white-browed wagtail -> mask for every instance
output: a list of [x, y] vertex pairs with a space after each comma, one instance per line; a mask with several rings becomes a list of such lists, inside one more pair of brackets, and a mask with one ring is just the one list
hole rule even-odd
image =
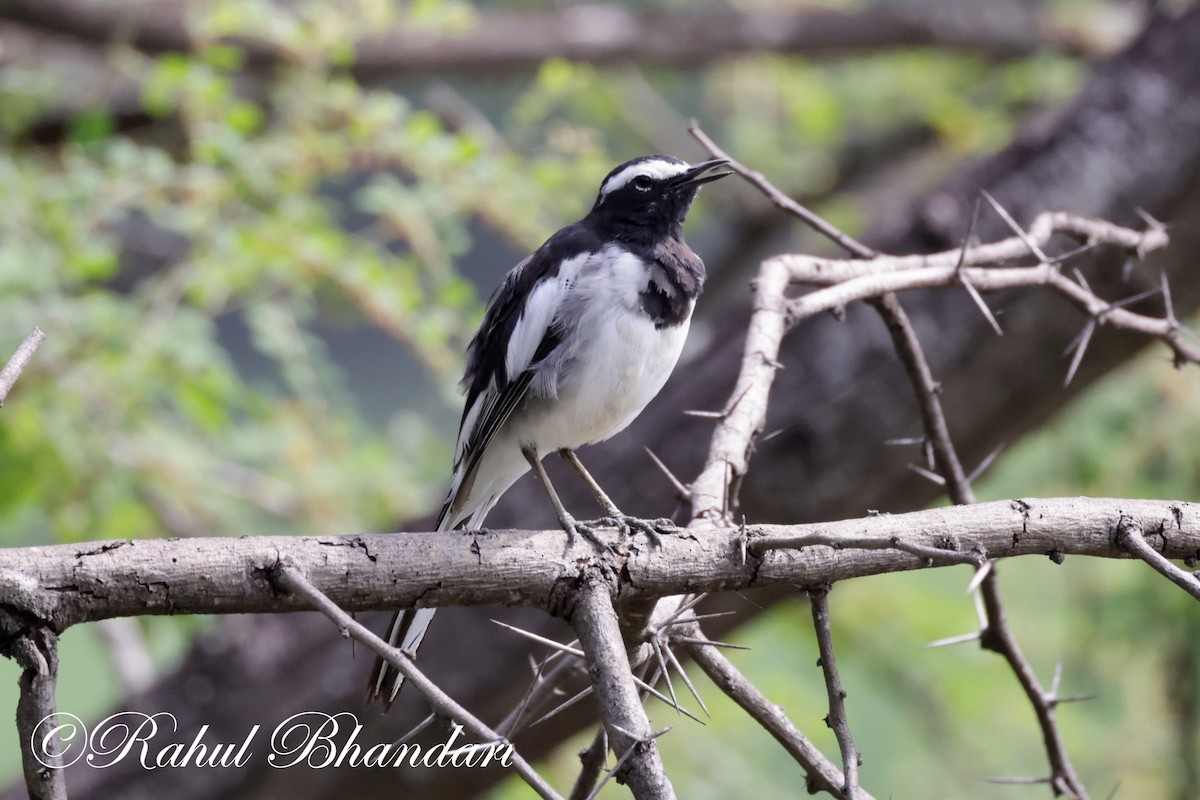
[[[705, 279], [705, 265], [683, 240], [682, 224], [700, 186], [730, 174], [720, 169], [727, 161], [719, 159], [691, 165], [672, 156], [652, 155], [633, 159], [613, 169], [602, 182], [595, 204], [586, 217], [557, 231], [539, 249], [511, 270], [490, 301], [479, 329], [469, 344], [463, 385], [467, 397], [455, 450], [452, 484], [436, 525], [439, 531], [463, 525], [476, 530], [503, 493], [531, 467], [545, 489], [565, 530], [573, 535], [580, 526], [562, 505], [541, 464], [542, 456], [557, 450], [585, 480], [608, 516], [622, 527], [629, 523], [586, 471], [573, 450], [609, 438], [629, 425], [660, 390], [680, 357], [692, 311]], [[399, 611], [389, 631], [390, 643], [415, 656], [436, 609], [418, 609]], [[368, 693], [391, 704], [403, 686], [403, 676], [379, 660]]]

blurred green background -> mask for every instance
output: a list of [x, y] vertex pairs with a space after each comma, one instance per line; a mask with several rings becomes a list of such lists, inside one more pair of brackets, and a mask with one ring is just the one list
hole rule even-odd
[[[1002, 147], [1028, 114], [1071, 96], [1087, 73], [1087, 56], [1052, 46], [1016, 56], [933, 48], [892, 49], [827, 60], [753, 53], [701, 68], [599, 67], [550, 60], [531, 74], [410, 79], [365, 86], [345, 76], [346, 42], [389, 25], [440, 34], [465, 29], [480, 13], [533, 7], [515, 3], [214, 0], [190, 5], [191, 25], [213, 38], [253, 32], [289, 53], [266, 81], [245, 85], [245, 54], [229, 43], [200, 46], [196, 55], [150, 54], [116, 42], [103, 50], [98, 76], [53, 56], [6, 59], [0, 69], [0, 348], [6, 356], [35, 324], [48, 338], [0, 413], [0, 544], [18, 546], [121, 537], [347, 533], [387, 529], [429, 511], [441, 498], [460, 407], [454, 386], [483, 301], [507, 268], [558, 226], [585, 213], [600, 178], [614, 163], [647, 151], [700, 155], [683, 128], [696, 116], [722, 145], [857, 234], [871, 221], [843, 194], [851, 152], [883, 153], [914, 137], [930, 152], [929, 181], [957, 163]], [[965, 568], [850, 582], [834, 589], [833, 615], [852, 722], [864, 757], [863, 782], [884, 797], [1041, 797], [1047, 790], [987, 785], [986, 776], [1043, 774], [1045, 761], [1030, 711], [1001, 661], [972, 645], [930, 650], [921, 645], [975, 627]], [[1085, 779], [1101, 797], [1119, 780], [1121, 797], [1180, 797], [1199, 788], [1200, 620], [1186, 598], [1139, 565], [1070, 559], [1062, 567], [1031, 559], [1000, 568], [1015, 630], [1045, 682], [1062, 659], [1064, 691], [1098, 696], [1059, 713], [1068, 747]], [[1200, 375], [1176, 370], [1155, 350], [1109, 377], [1037, 434], [1008, 448], [979, 489], [980, 499], [1079, 494], [1192, 499], [1200, 493]], [[677, 727], [660, 741], [681, 797], [798, 795], [803, 774], [768, 737], [709, 688], [703, 691], [714, 717], [705, 729], [654, 706], [653, 722]], [[754, 648], [732, 657], [827, 752], [834, 754], [807, 607], [798, 600], [739, 631], [734, 640]], [[206, 619], [155, 619], [69, 630], [63, 640], [59, 706], [86, 718], [120, 702], [122, 681], [108, 653], [116, 636], [144, 648], [151, 670], [169, 667]], [[1134, 32], [1129, 3], [1063, 0], [1031, 5], [1038, 18], [1111, 47]], [[707, 193], [688, 224], [693, 243], [719, 242], [739, 201]], [[130, 123], [97, 84], [133, 88], [149, 117]], [[19, 772], [14, 730], [0, 725], [0, 778]], [[569, 785], [581, 739], [549, 765], [555, 785]], [[14, 707], [17, 669], [0, 662], [0, 707]], [[682, 2], [640, 3], [640, 8], [676, 11]], [[493, 797], [522, 797], [525, 789], [508, 785]]]

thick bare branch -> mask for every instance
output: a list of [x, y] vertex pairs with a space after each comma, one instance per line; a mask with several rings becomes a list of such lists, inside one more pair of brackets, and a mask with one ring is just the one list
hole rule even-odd
[[[163, 614], [285, 612], [308, 609], [308, 603], [298, 595], [278, 593], [270, 577], [284, 556], [319, 590], [348, 612], [420, 606], [503, 604], [543, 608], [561, 580], [576, 580], [601, 558], [587, 541], [568, 542], [558, 529], [546, 531], [437, 532], [330, 537], [263, 537], [120, 541], [0, 550], [0, 607], [22, 609], [59, 631], [74, 624], [112, 617]], [[930, 550], [987, 553], [991, 559], [1028, 555], [1129, 557], [1114, 539], [1120, 520], [1128, 518], [1150, 533], [1168, 530], [1161, 553], [1168, 558], [1200, 557], [1200, 505], [1183, 501], [1063, 498], [1014, 500], [793, 526], [765, 525], [706, 529], [701, 537], [684, 531], [662, 535], [653, 548], [639, 537], [623, 541], [618, 530], [599, 529], [597, 536], [624, 555], [609, 553], [622, 602], [690, 593], [778, 585], [814, 586], [854, 577], [925, 567]], [[780, 541], [825, 534], [833, 544], [779, 550]], [[0, 614], [0, 635], [20, 632], [15, 618]], [[876, 540], [898, 538], [896, 549], [877, 549]], [[921, 546], [921, 556], [904, 550], [905, 545]], [[858, 538], [865, 538], [863, 550], [854, 547]]]
[[22, 670], [16, 718], [26, 789], [31, 800], [67, 800], [60, 743], [54, 729], [58, 725], [55, 695], [58, 662], [57, 637], [49, 627], [31, 624], [3, 648], [4, 654], [15, 659]]

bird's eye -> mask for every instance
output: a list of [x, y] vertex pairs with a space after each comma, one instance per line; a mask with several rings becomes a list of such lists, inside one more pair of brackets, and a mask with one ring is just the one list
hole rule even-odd
[[631, 182], [634, 188], [640, 191], [647, 191], [652, 187], [653, 183], [652, 179], [649, 176], [641, 175], [634, 178]]

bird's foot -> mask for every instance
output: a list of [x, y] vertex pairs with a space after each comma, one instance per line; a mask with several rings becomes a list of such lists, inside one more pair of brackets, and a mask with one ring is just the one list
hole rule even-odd
[[612, 550], [611, 546], [602, 540], [594, 529], [598, 526], [594, 523], [577, 521], [569, 513], [565, 513], [559, 517], [559, 524], [568, 535], [569, 541], [573, 542], [577, 535], [581, 536], [586, 539], [598, 549], [605, 550]]
[[672, 520], [664, 518], [649, 520], [638, 518], [618, 512], [596, 520], [594, 524], [617, 528], [623, 540], [635, 533], [640, 533], [644, 535], [650, 540], [652, 545], [657, 547], [661, 545], [660, 535], [673, 533], [678, 527]]

